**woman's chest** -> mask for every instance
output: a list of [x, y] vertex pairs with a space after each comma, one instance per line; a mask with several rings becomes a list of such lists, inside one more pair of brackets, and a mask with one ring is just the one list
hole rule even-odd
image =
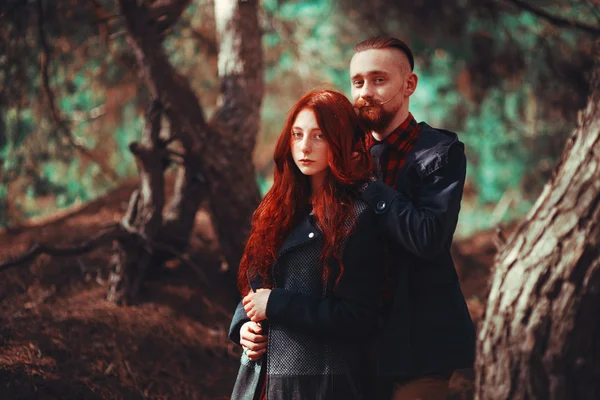
[[325, 289], [323, 273], [323, 266], [320, 259], [320, 255], [322, 244], [322, 238], [315, 238], [315, 240], [296, 247], [280, 255], [273, 266], [273, 274], [275, 287], [277, 287], [292, 291], [320, 297], [325, 294]]

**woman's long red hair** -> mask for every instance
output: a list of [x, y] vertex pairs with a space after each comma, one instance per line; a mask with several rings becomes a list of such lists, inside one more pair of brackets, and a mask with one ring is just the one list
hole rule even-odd
[[[344, 237], [348, 235], [354, 223], [347, 224], [348, 216], [352, 215], [351, 204], [352, 198], [357, 196], [357, 187], [368, 178], [373, 163], [365, 147], [365, 133], [360, 127], [358, 119], [349, 100], [343, 94], [330, 90], [314, 90], [305, 95], [291, 108], [277, 143], [274, 155], [275, 168], [273, 185], [253, 214], [251, 231], [238, 272], [238, 288], [243, 297], [249, 292], [249, 277], [260, 275], [266, 287], [272, 287], [271, 267], [276, 258], [277, 251], [291, 231], [306, 215], [312, 198], [313, 210], [316, 221], [323, 233], [324, 242], [320, 258], [323, 264], [323, 278], [326, 282], [333, 277], [338, 281], [343, 271], [343, 265], [340, 258]], [[328, 162], [329, 170], [322, 188], [318, 193], [311, 193], [309, 178], [301, 173], [293, 161], [290, 146], [292, 127], [298, 114], [302, 109], [309, 109], [314, 112], [317, 122], [329, 145], [330, 155]], [[339, 270], [331, 277], [330, 260], [338, 260]], [[357, 150], [359, 154], [358, 159], [352, 159], [352, 154]]]

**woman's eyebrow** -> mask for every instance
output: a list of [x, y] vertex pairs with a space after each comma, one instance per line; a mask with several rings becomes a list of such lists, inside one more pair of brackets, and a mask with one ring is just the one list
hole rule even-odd
[[[310, 129], [309, 133], [310, 132], [319, 131], [322, 131], [322, 129], [318, 127], [317, 127]], [[300, 127], [296, 126], [294, 126], [293, 125], [292, 130], [299, 130], [304, 132], [304, 129]]]

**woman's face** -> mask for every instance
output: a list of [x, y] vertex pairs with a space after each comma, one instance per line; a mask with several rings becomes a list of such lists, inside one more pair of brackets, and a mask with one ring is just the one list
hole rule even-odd
[[303, 174], [309, 176], [314, 180], [322, 181], [327, 171], [330, 148], [325, 136], [318, 125], [314, 112], [310, 109], [303, 109], [298, 114], [292, 126], [290, 145], [293, 158], [296, 165]]

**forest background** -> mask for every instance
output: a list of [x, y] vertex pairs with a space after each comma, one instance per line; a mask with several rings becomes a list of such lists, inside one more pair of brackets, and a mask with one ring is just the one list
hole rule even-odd
[[[227, 398], [238, 366], [239, 351], [225, 335], [237, 297], [233, 292], [233, 280], [252, 210], [271, 184], [273, 148], [288, 110], [303, 93], [313, 88], [336, 88], [349, 95], [348, 65], [356, 43], [374, 35], [389, 35], [407, 40], [415, 54], [419, 85], [409, 107], [417, 120], [457, 132], [466, 146], [468, 171], [453, 254], [471, 315], [486, 337], [479, 344], [479, 395], [488, 398], [507, 398], [505, 393], [546, 393], [545, 375], [568, 376], [544, 365], [558, 349], [566, 349], [564, 365], [579, 365], [567, 386], [594, 398], [598, 371], [581, 363], [580, 353], [593, 360], [598, 349], [588, 340], [571, 340], [564, 330], [594, 337], [600, 325], [563, 319], [563, 309], [547, 312], [547, 299], [568, 299], [571, 291], [563, 282], [576, 276], [575, 293], [585, 294], [572, 303], [587, 318], [596, 314], [598, 270], [598, 176], [597, 131], [600, 71], [594, 81], [595, 42], [600, 36], [600, 7], [597, 0], [420, 0], [412, 2], [339, 0], [290, 1], [282, 0], [0, 0], [0, 274], [0, 394], [1, 398]], [[454, 374], [451, 398], [473, 398], [473, 370]], [[590, 149], [559, 161], [583, 140]], [[501, 346], [484, 347], [499, 331]], [[583, 343], [576, 355], [564, 343]], [[498, 363], [511, 375], [506, 379], [494, 369]], [[489, 289], [488, 319], [482, 327]], [[566, 280], [564, 267], [577, 269]], [[524, 338], [535, 338], [536, 352]], [[547, 340], [553, 331], [559, 338], [556, 343]], [[589, 266], [590, 279], [579, 279]], [[498, 246], [503, 252], [492, 267]], [[529, 307], [521, 320], [519, 307]], [[42, 253], [69, 257], [38, 256]]]
[[[419, 86], [411, 101], [411, 111], [419, 121], [458, 132], [465, 145], [469, 163], [466, 186], [457, 234], [462, 237], [522, 217], [537, 198], [577, 122], [576, 113], [586, 104], [592, 60], [593, 36], [574, 27], [556, 26], [528, 11], [514, 6], [511, 1], [469, 1], [443, 2], [428, 0], [403, 4], [378, 0], [369, 2], [335, 0], [293, 1], [266, 0], [261, 3], [260, 18], [265, 64], [265, 89], [258, 140], [254, 154], [257, 180], [264, 195], [272, 178], [272, 152], [288, 109], [308, 89], [333, 86], [349, 94], [348, 66], [354, 43], [374, 35], [393, 35], [409, 41], [415, 54]], [[1, 27], [0, 72], [0, 156], [2, 160], [0, 187], [0, 226], [15, 226], [30, 218], [98, 197], [139, 173], [128, 145], [140, 137], [149, 97], [117, 19], [98, 25], [98, 16], [91, 7], [61, 0], [47, 10], [46, 29], [53, 56], [49, 62], [49, 80], [64, 119], [68, 122], [75, 142], [93, 153], [93, 159], [84, 155], [62, 136], [51, 119], [41, 90], [40, 51], [35, 10], [18, 10], [26, 1], [7, 1], [4, 19], [12, 18]], [[197, 0], [190, 5], [164, 43], [165, 52], [177, 70], [189, 80], [209, 117], [218, 103], [217, 50], [213, 2]], [[538, 0], [529, 2], [569, 19], [593, 22], [598, 18], [598, 8], [584, 0], [570, 3]]]

